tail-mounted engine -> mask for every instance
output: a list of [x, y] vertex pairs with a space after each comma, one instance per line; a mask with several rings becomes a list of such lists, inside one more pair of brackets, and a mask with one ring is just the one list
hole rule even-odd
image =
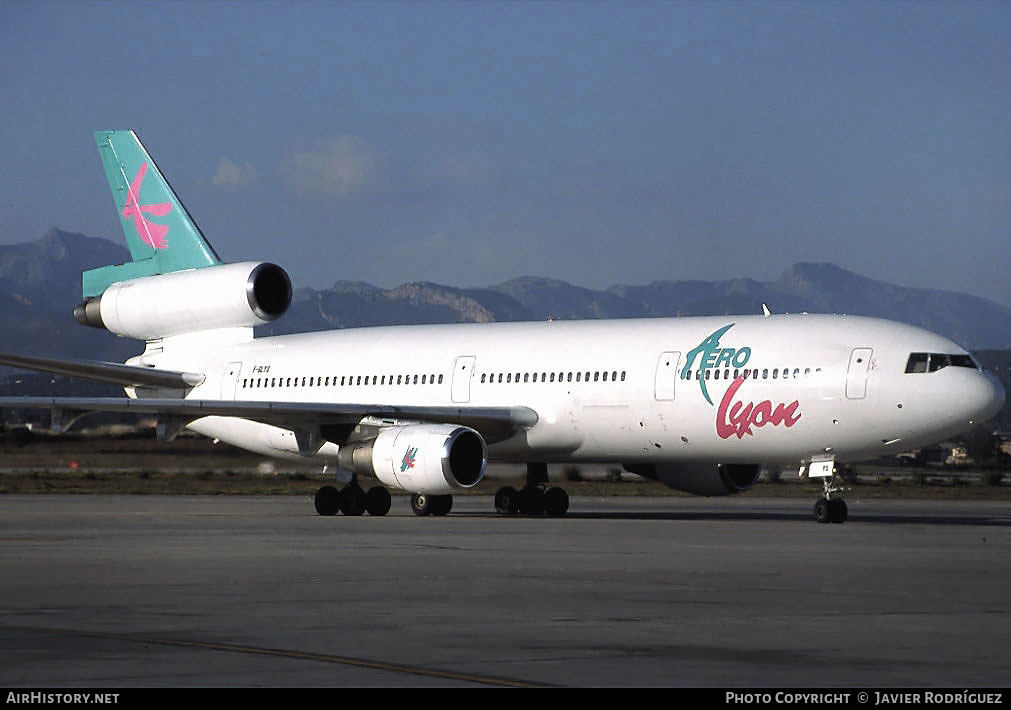
[[386, 485], [416, 493], [440, 495], [475, 486], [483, 477], [487, 460], [487, 452], [484, 440], [475, 430], [457, 425], [429, 424], [390, 427], [382, 430], [375, 438], [368, 441], [350, 443], [341, 447], [338, 459], [340, 466], [360, 474], [375, 476]]
[[289, 277], [281, 267], [268, 263], [242, 262], [168, 273], [113, 283], [98, 298], [90, 298], [74, 309], [75, 318], [82, 324], [106, 329], [118, 335], [144, 340], [148, 340], [214, 329], [257, 326], [275, 320], [286, 312], [292, 300], [292, 289]]

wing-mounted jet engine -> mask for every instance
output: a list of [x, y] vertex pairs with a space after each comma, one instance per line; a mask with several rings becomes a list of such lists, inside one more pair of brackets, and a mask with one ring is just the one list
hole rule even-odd
[[[483, 479], [488, 457], [485, 441], [478, 432], [468, 427], [442, 424], [410, 424], [384, 428], [373, 438], [348, 443], [339, 449], [338, 465], [355, 473], [374, 477], [387, 486], [414, 492], [411, 503], [417, 515], [446, 515], [451, 509], [453, 492], [474, 487]], [[373, 514], [382, 514], [389, 509], [388, 492], [385, 503], [380, 499], [382, 495], [374, 488], [365, 493], [353, 483], [339, 492], [331, 487], [320, 488], [316, 496], [317, 511], [323, 514], [335, 514], [337, 507], [346, 514], [360, 514], [363, 509]]]

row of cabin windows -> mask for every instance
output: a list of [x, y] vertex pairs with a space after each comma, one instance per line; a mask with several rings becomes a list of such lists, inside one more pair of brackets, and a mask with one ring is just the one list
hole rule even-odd
[[308, 387], [398, 385], [420, 385], [442, 384], [444, 380], [444, 375], [427, 374], [395, 375], [369, 375], [320, 377], [252, 378], [244, 378], [242, 388], [284, 387]]
[[504, 373], [482, 373], [480, 381], [481, 383], [562, 382], [591, 382], [610, 381], [626, 381], [626, 371], [584, 371], [578, 372]]
[[[322, 376], [272, 378], [243, 378], [242, 388], [309, 387], [352, 386], [421, 385], [443, 384], [444, 375], [426, 374], [392, 375]], [[626, 371], [565, 372], [517, 373], [482, 373], [480, 383], [594, 382], [626, 381]], [[821, 372], [821, 368], [805, 368], [802, 372], [800, 368], [745, 369], [714, 369], [698, 370], [682, 372], [680, 376], [682, 380], [716, 379], [785, 379], [805, 377]]]
[[802, 377], [809, 377], [813, 373], [821, 373], [822, 368], [806, 368], [802, 370], [798, 368], [781, 368], [746, 369], [722, 369], [706, 369], [703, 377], [702, 370], [687, 371], [681, 373], [681, 379], [686, 380], [693, 379], [693, 371], [695, 380], [704, 379], [751, 379], [798, 379]]

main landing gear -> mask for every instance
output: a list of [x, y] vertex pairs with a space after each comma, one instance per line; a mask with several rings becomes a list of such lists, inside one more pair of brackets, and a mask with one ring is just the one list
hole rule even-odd
[[446, 495], [431, 495], [421, 493], [412, 495], [411, 500], [411, 506], [414, 513], [419, 516], [445, 516], [450, 512], [453, 502], [453, 496], [448, 494]]
[[[354, 481], [340, 490], [330, 485], [321, 487], [315, 494], [314, 502], [317, 513], [322, 516], [333, 516], [339, 513], [349, 516], [360, 516], [366, 513], [373, 516], [382, 516], [387, 514], [391, 507], [391, 495], [386, 487], [378, 486], [372, 487], [366, 492]], [[438, 495], [416, 494], [411, 497], [411, 507], [417, 516], [443, 516], [448, 514], [452, 507], [453, 495]]]
[[340, 512], [348, 516], [359, 516], [367, 512], [373, 516], [382, 516], [387, 514], [391, 507], [391, 495], [385, 487], [379, 486], [372, 487], [366, 492], [359, 485], [356, 480], [352, 480], [349, 484], [339, 490], [333, 486], [323, 486], [316, 492], [314, 500], [316, 510], [320, 516], [332, 516]]
[[527, 481], [520, 491], [508, 486], [498, 489], [495, 498], [496, 511], [504, 515], [513, 515], [519, 513], [527, 515], [538, 515], [545, 514], [551, 517], [563, 517], [569, 508], [569, 497], [564, 489], [557, 487], [548, 487], [547, 464], [527, 464]]

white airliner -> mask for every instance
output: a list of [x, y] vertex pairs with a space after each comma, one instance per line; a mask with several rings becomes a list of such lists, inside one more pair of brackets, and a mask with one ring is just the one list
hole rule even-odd
[[[763, 464], [793, 465], [824, 484], [814, 512], [820, 522], [843, 522], [848, 514], [832, 473], [837, 465], [906, 451], [936, 442], [993, 417], [1004, 403], [1003, 386], [956, 343], [920, 328], [873, 318], [810, 314], [377, 327], [255, 338], [252, 328], [282, 316], [291, 301], [291, 284], [283, 269], [270, 263], [221, 263], [132, 131], [103, 131], [95, 134], [133, 260], [84, 273], [84, 302], [74, 311], [80, 322], [146, 342], [145, 351], [124, 365], [4, 354], [0, 363], [124, 385], [128, 398], [7, 398], [0, 405], [48, 407], [63, 427], [90, 410], [156, 413], [160, 438], [171, 439], [183, 427], [267, 456], [324, 460], [353, 475], [346, 487], [324, 486], [315, 495], [319, 514], [384, 515], [390, 508], [389, 487], [412, 492], [412, 509], [420, 515], [448, 514], [454, 492], [481, 482], [488, 460], [527, 463], [527, 482], [520, 492], [505, 486], [495, 496], [498, 511], [563, 515], [569, 506], [565, 490], [547, 486], [547, 463], [610, 462], [679, 490], [706, 496], [748, 491]], [[364, 491], [357, 477], [373, 476], [383, 484]]]

